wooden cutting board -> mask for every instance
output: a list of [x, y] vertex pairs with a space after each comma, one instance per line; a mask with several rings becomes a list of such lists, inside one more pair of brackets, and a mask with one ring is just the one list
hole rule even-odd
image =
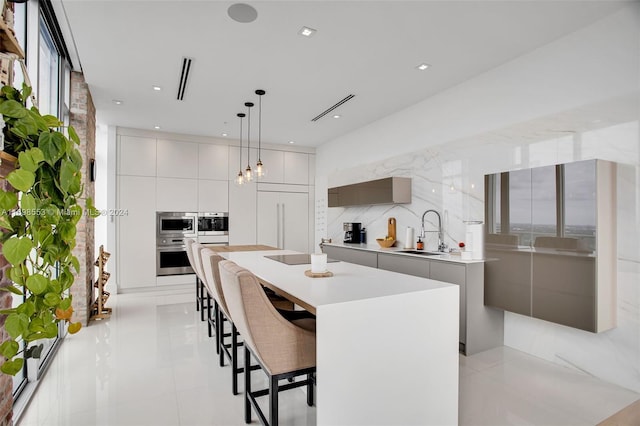
[[388, 219], [388, 228], [387, 235], [392, 238], [391, 239], [395, 241], [396, 239], [396, 219], [392, 217]]

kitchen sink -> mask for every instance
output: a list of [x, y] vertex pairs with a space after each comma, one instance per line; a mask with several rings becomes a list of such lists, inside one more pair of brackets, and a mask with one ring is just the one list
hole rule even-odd
[[446, 253], [438, 252], [430, 252], [418, 250], [401, 250], [400, 253], [415, 254], [426, 256], [436, 256], [445, 254]]

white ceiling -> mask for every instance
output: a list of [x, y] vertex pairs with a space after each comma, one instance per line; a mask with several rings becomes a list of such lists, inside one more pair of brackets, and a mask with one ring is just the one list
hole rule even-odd
[[[258, 19], [252, 23], [241, 24], [230, 19], [226, 12], [232, 1], [133, 1], [57, 0], [58, 19], [70, 27], [74, 41], [66, 41], [72, 51], [74, 45], [98, 112], [99, 121], [105, 124], [152, 130], [157, 125], [167, 132], [219, 137], [224, 132], [237, 139], [239, 123], [235, 113], [246, 112], [244, 101], [258, 102], [254, 89], [264, 89], [262, 134], [264, 143], [285, 143], [291, 140], [301, 145], [316, 146], [413, 104], [587, 25], [619, 9], [623, 3], [612, 1], [376, 1], [246, 1], [258, 10]], [[184, 101], [176, 100], [182, 56], [194, 58], [191, 76]], [[349, 94], [356, 97], [336, 110], [342, 117], [338, 120], [328, 116], [311, 123], [312, 118]], [[310, 39], [297, 34], [302, 26], [314, 27], [318, 32]], [[423, 62], [433, 65], [426, 72], [414, 68]], [[152, 85], [162, 86], [162, 92], [153, 91]], [[114, 105], [113, 99], [123, 100], [123, 105]]]

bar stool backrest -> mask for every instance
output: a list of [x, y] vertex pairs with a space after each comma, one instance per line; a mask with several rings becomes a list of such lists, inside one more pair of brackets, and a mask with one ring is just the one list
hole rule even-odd
[[316, 355], [315, 332], [303, 329], [286, 320], [272, 305], [256, 277], [249, 271], [230, 261], [219, 262], [220, 276], [224, 295], [233, 322], [249, 347], [270, 375], [274, 375], [306, 368], [314, 367]]
[[205, 248], [201, 252], [203, 270], [207, 282], [213, 293], [212, 295], [226, 316], [230, 317], [229, 312], [222, 288], [218, 264], [225, 259], [209, 248]]

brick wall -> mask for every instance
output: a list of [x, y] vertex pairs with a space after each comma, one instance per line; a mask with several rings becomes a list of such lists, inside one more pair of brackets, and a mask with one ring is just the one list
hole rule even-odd
[[[75, 129], [81, 141], [79, 149], [82, 155], [83, 160], [82, 183], [84, 187], [84, 193], [79, 203], [84, 207], [87, 197], [95, 198], [95, 185], [90, 180], [90, 160], [95, 158], [95, 136], [96, 132], [95, 115], [95, 109], [88, 86], [85, 81], [82, 73], [71, 72], [71, 88], [70, 123]], [[87, 325], [90, 317], [92, 304], [94, 296], [93, 287], [95, 273], [94, 232], [94, 220], [84, 215], [77, 225], [76, 245], [74, 252], [80, 263], [80, 270], [71, 289], [71, 293], [73, 297], [74, 321], [79, 321]]]
[[[0, 373], [0, 426], [8, 426], [13, 424], [12, 420], [13, 412], [13, 377]], [[4, 178], [9, 173], [13, 170], [14, 164], [3, 159], [0, 165], [0, 188], [7, 190], [13, 189]], [[5, 276], [5, 271], [8, 267], [8, 263], [0, 251], [0, 287], [6, 287], [11, 283]], [[12, 307], [12, 294], [7, 292], [0, 292], [0, 309], [7, 309]], [[7, 340], [8, 336], [4, 328], [4, 323], [6, 316], [2, 315], [0, 318], [0, 342]]]

